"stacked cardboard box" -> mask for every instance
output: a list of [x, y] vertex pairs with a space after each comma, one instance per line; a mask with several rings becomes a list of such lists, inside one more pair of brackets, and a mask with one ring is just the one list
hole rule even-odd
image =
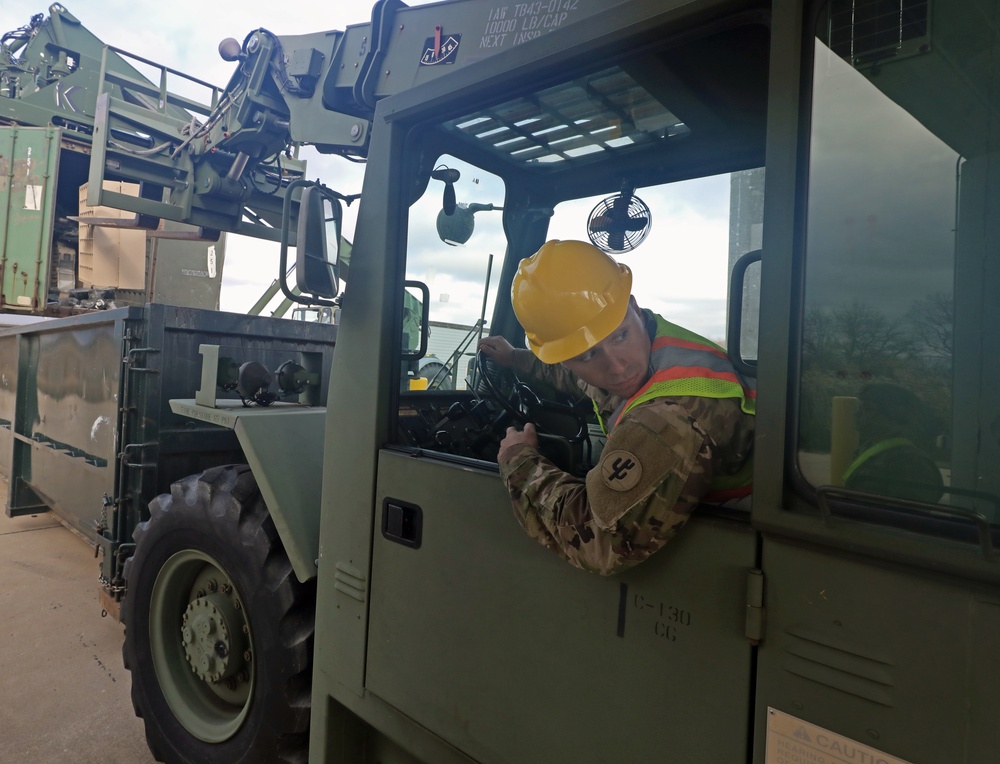
[[[113, 287], [123, 289], [144, 290], [146, 286], [146, 234], [145, 230], [90, 225], [85, 222], [86, 218], [132, 219], [135, 213], [102, 206], [90, 208], [87, 204], [87, 183], [80, 187], [79, 208], [80, 226], [79, 243], [78, 286], [82, 288], [102, 288]], [[138, 184], [109, 181], [104, 181], [104, 189], [138, 197]]]

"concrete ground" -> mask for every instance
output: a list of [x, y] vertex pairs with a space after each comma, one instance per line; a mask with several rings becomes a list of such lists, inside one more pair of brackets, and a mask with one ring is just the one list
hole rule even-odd
[[[111, 617], [102, 618], [98, 597], [98, 563], [92, 547], [49, 513], [10, 519], [0, 510], [0, 761], [22, 764], [144, 764], [154, 761], [146, 746], [142, 722], [134, 715], [130, 698], [130, 674], [122, 667], [123, 626]], [[0, 477], [0, 497], [7, 497], [7, 483]]]

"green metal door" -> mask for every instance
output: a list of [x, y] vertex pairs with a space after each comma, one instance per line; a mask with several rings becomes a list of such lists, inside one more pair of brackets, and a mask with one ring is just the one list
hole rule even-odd
[[53, 224], [55, 213], [61, 133], [58, 128], [0, 127], [0, 285], [0, 308], [33, 313], [44, 309], [48, 291]]
[[[744, 761], [747, 753], [752, 647], [744, 635], [748, 573], [755, 565], [756, 541], [748, 525], [703, 514], [693, 519], [667, 548], [626, 574], [606, 578], [574, 569], [526, 537], [512, 516], [508, 497], [496, 473], [383, 450], [379, 462], [375, 543], [373, 555], [366, 689], [479, 761], [551, 764], [555, 762]], [[421, 544], [416, 549], [377, 531], [394, 507], [419, 507], [422, 514]]]

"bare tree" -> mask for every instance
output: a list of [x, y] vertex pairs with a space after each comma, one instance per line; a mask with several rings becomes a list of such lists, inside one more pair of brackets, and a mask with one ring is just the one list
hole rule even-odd
[[843, 359], [848, 364], [864, 365], [896, 359], [913, 352], [915, 348], [914, 338], [903, 321], [889, 319], [882, 311], [856, 299], [848, 305], [833, 310], [832, 315], [835, 331]]
[[915, 301], [908, 312], [907, 319], [914, 329], [918, 343], [924, 347], [925, 355], [950, 361], [952, 357], [954, 328], [954, 300], [951, 294], [941, 292], [937, 292]]

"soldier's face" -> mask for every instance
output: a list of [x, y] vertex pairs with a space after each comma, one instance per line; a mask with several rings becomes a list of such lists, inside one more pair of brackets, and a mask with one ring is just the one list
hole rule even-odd
[[626, 315], [619, 327], [603, 340], [586, 352], [564, 362], [564, 366], [586, 382], [621, 397], [630, 397], [638, 391], [647, 380], [648, 376], [651, 342], [638, 307], [633, 297]]

